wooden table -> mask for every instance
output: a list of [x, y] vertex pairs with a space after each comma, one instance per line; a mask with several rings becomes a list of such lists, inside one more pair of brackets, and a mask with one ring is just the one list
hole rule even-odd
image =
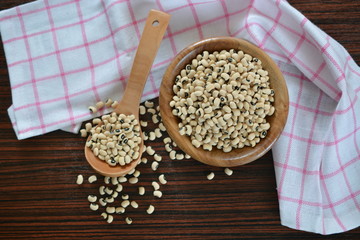
[[[149, 143], [160, 154], [164, 156], [158, 172], [167, 174], [168, 184], [161, 187], [164, 194], [163, 198], [157, 200], [149, 195], [142, 197], [137, 195], [134, 188], [125, 184], [126, 191], [141, 204], [138, 209], [129, 209], [125, 215], [133, 218], [134, 222], [131, 226], [124, 223], [124, 216], [116, 215], [113, 224], [109, 224], [102, 220], [99, 212], [90, 211], [86, 195], [98, 192], [98, 187], [103, 184], [101, 180], [92, 184], [86, 183], [79, 186], [75, 184], [76, 176], [82, 174], [87, 177], [94, 174], [84, 159], [83, 150], [84, 140], [78, 136], [60, 131], [21, 141], [17, 141], [7, 114], [7, 109], [12, 103], [5, 58], [1, 44], [0, 59], [0, 143], [0, 239], [41, 239], [45, 238], [60, 239], [195, 239], [243, 239], [247, 238], [266, 239], [360, 239], [360, 228], [339, 235], [323, 236], [290, 229], [281, 225], [280, 221], [272, 156], [271, 153], [250, 164], [235, 168], [232, 176], [226, 176], [222, 169], [204, 165], [191, 159], [179, 161], [172, 161], [164, 150], [163, 143], [159, 140]], [[291, 4], [302, 12], [312, 21], [341, 43], [347, 49], [358, 64], [360, 63], [360, 2], [351, 0], [305, 0], [301, 1], [289, 0]], [[150, 171], [149, 164], [138, 166], [142, 173], [140, 182], [150, 190], [150, 183], [158, 174]], [[27, 0], [1, 0], [0, 8], [5, 9], [31, 1]], [[145, 210], [148, 203], [153, 203], [157, 209], [153, 215], [147, 215]], [[209, 182], [205, 175], [210, 171], [215, 171], [215, 179]]]

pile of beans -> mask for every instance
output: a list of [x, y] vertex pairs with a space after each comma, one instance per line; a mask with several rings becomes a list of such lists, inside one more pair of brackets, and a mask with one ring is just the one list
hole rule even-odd
[[201, 147], [205, 150], [211, 151], [215, 147], [229, 153], [233, 149], [248, 146], [254, 147], [260, 140], [266, 136], [270, 126], [266, 118], [274, 113], [275, 109], [273, 105], [274, 99], [274, 90], [270, 88], [268, 72], [263, 69], [261, 60], [243, 52], [232, 49], [228, 51], [216, 51], [211, 53], [204, 51], [191, 61], [176, 77], [173, 87], [174, 96], [170, 104], [173, 114], [181, 119], [179, 126], [179, 134], [189, 136], [193, 145], [197, 148]]
[[92, 122], [95, 126], [86, 125], [86, 130], [91, 134], [91, 138], [86, 142], [86, 146], [90, 148], [99, 159], [106, 161], [109, 165], [114, 166], [118, 164], [122, 166], [128, 164], [133, 160], [138, 160], [141, 141], [140, 126], [134, 115], [128, 115], [112, 113], [110, 114], [104, 115], [100, 118], [95, 118]]
[[[127, 115], [121, 114], [119, 115], [114, 112], [113, 113], [104, 115], [99, 118], [94, 118], [92, 121], [85, 124], [85, 128], [80, 130], [81, 136], [83, 137], [92, 136], [86, 141], [86, 146], [90, 148], [94, 154], [96, 156], [100, 159], [107, 162], [111, 166], [119, 165], [123, 166], [138, 158], [140, 154], [140, 146], [141, 142], [140, 125], [134, 115]], [[97, 102], [94, 106], [89, 106], [88, 109], [93, 114], [106, 107], [116, 108], [118, 106], [118, 102], [108, 98], [105, 102], [101, 101]]]

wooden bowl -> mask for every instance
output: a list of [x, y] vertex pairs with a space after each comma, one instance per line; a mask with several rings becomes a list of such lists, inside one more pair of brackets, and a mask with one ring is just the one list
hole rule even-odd
[[[178, 54], [169, 65], [164, 75], [160, 89], [160, 95], [159, 99], [161, 116], [164, 124], [170, 136], [180, 148], [182, 150], [193, 158], [199, 161], [213, 166], [226, 167], [231, 167], [245, 164], [253, 161], [259, 158], [269, 151], [280, 135], [285, 125], [287, 119], [289, 102], [287, 86], [281, 72], [273, 60], [264, 52], [256, 46], [244, 40], [230, 37], [217, 37], [203, 40], [195, 43], [187, 47]], [[202, 150], [202, 147], [197, 148], [192, 145], [189, 137], [185, 135], [180, 135], [178, 125], [180, 119], [172, 114], [172, 109], [169, 104], [174, 94], [172, 88], [175, 78], [187, 64], [200, 53], [206, 50], [210, 53], [214, 51], [229, 50], [232, 49], [241, 50], [261, 60], [264, 69], [268, 71], [270, 79], [270, 87], [275, 90], [274, 100], [275, 113], [266, 119], [271, 125], [266, 137], [262, 139], [255, 147], [246, 147], [239, 149], [233, 149], [231, 152], [225, 153], [221, 150], [215, 148], [211, 151]]]

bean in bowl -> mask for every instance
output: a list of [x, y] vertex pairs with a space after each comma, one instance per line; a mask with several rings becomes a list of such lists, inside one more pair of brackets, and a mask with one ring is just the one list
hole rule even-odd
[[180, 134], [189, 136], [194, 147], [210, 151], [214, 148], [221, 149], [224, 153], [247, 146], [254, 147], [266, 136], [271, 124], [265, 118], [274, 114], [275, 109], [273, 105], [275, 91], [271, 89], [268, 72], [263, 68], [261, 60], [241, 51], [232, 49], [212, 52], [204, 51], [186, 65], [175, 78], [173, 89], [174, 95], [170, 103], [173, 115], [181, 119], [178, 125]]

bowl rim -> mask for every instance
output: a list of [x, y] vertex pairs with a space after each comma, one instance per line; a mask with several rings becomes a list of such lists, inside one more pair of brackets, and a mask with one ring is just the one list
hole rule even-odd
[[[253, 148], [249, 147], [245, 147], [241, 149], [234, 149], [229, 153], [225, 153], [230, 157], [223, 159], [218, 159], [214, 162], [207, 159], [209, 154], [208, 153], [221, 151], [223, 150], [214, 149], [210, 152], [202, 149], [203, 148], [196, 148], [191, 145], [194, 148], [189, 150], [189, 146], [184, 143], [184, 137], [179, 134], [169, 130], [168, 132], [173, 141], [178, 145], [181, 150], [190, 155], [194, 159], [209, 165], [224, 167], [229, 167], [241, 165], [254, 161], [258, 159], [269, 151], [280, 136], [286, 124], [288, 113], [289, 100], [288, 91], [285, 80], [280, 70], [274, 61], [260, 48], [246, 40], [234, 37], [221, 36], [208, 38], [192, 43], [180, 51], [172, 60], [166, 70], [161, 83], [159, 98], [160, 112], [162, 116], [166, 116], [163, 120], [164, 125], [168, 129], [170, 123], [173, 118], [177, 118], [179, 123], [179, 118], [175, 116], [172, 117], [165, 113], [172, 109], [169, 105], [171, 99], [167, 102], [165, 91], [169, 92], [169, 81], [171, 81], [171, 86], [173, 85], [176, 74], [174, 75], [175, 70], [180, 68], [188, 63], [189, 54], [194, 52], [198, 53], [206, 50], [206, 46], [213, 44], [215, 45], [220, 41], [230, 42], [244, 48], [254, 49], [262, 54], [260, 58], [263, 64], [270, 65], [271, 67], [271, 73], [275, 75], [283, 88], [282, 95], [285, 102], [281, 109], [282, 115], [281, 126], [277, 126], [275, 130], [273, 130], [272, 141], [263, 141], [268, 138], [268, 136], [263, 139]], [[261, 151], [257, 149], [256, 154], [249, 149], [255, 149], [261, 146]], [[242, 155], [234, 158], [232, 152], [236, 152]], [[201, 152], [198, 154], [194, 154], [194, 151]], [[224, 50], [230, 50], [233, 45], [230, 47]], [[276, 94], [275, 96], [274, 106], [276, 103]], [[188, 140], [191, 144], [189, 137], [185, 136]], [[270, 80], [270, 86], [272, 81], [276, 80]], [[172, 86], [171, 88], [172, 95], [173, 97]], [[169, 79], [172, 75], [173, 79]], [[263, 145], [259, 145], [262, 141]], [[254, 54], [248, 53], [251, 54], [254, 58]], [[274, 115], [269, 118], [275, 117]]]

